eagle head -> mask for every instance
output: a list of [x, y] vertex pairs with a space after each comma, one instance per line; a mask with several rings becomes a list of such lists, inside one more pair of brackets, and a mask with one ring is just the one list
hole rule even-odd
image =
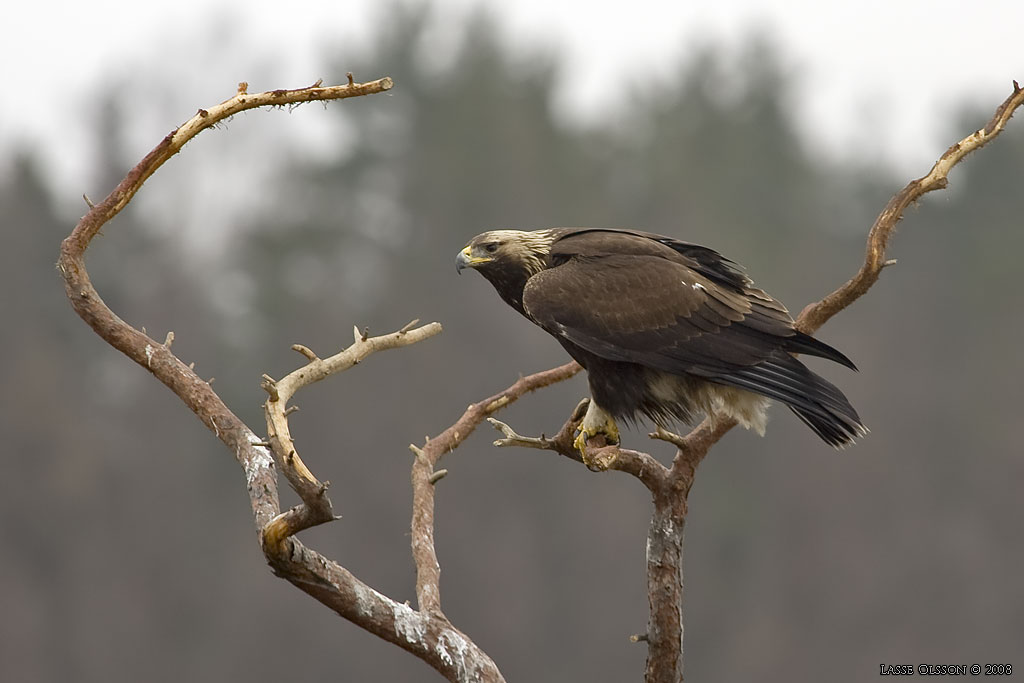
[[491, 282], [503, 300], [524, 314], [522, 303], [523, 290], [528, 279], [549, 266], [549, 254], [556, 234], [550, 230], [526, 231], [512, 230], [493, 230], [476, 235], [456, 256], [456, 268], [458, 272], [467, 267], [475, 269]]
[[547, 267], [547, 259], [553, 239], [551, 231], [543, 230], [529, 232], [516, 230], [493, 230], [476, 235], [456, 256], [456, 268], [458, 273], [465, 267], [474, 268], [489, 279], [502, 271], [515, 272], [522, 272], [527, 278]]

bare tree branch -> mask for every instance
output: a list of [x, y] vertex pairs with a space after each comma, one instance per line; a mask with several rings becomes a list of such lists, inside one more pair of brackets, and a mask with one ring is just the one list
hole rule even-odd
[[[601, 438], [599, 434], [587, 449], [590, 462], [588, 468], [595, 472], [618, 471], [630, 474], [639, 479], [652, 492], [660, 487], [669, 470], [649, 454], [612, 445], [601, 445], [597, 440]], [[582, 418], [582, 411], [578, 408], [556, 435], [550, 439], [543, 437], [538, 438], [519, 435], [509, 425], [494, 418], [488, 420], [505, 438], [496, 440], [493, 445], [499, 447], [522, 447], [553, 451], [583, 464], [583, 458], [573, 444], [575, 430]], [[586, 403], [581, 404], [585, 412]]]
[[1015, 80], [1012, 92], [996, 110], [989, 122], [982, 128], [954, 144], [937, 160], [928, 174], [909, 183], [891, 199], [876, 219], [868, 235], [865, 262], [852, 279], [819, 301], [808, 305], [797, 318], [797, 327], [802, 331], [811, 335], [833, 316], [850, 305], [866, 292], [877, 280], [884, 267], [891, 264], [886, 258], [885, 252], [890, 238], [905, 209], [929, 192], [946, 188], [948, 184], [948, 175], [956, 165], [968, 155], [984, 146], [1001, 133], [1017, 108], [1024, 104], [1024, 91]]
[[128, 204], [146, 180], [196, 134], [239, 112], [260, 107], [339, 99], [381, 92], [392, 88], [390, 77], [358, 85], [350, 76], [348, 85], [281, 90], [248, 95], [246, 84], [240, 84], [237, 95], [209, 109], [200, 109], [193, 118], [165, 137], [100, 204], [93, 204], [62, 244], [58, 264], [72, 308], [99, 336], [147, 370], [172, 390], [232, 452], [244, 470], [255, 522], [266, 557], [274, 572], [358, 626], [418, 656], [451, 681], [498, 682], [504, 679], [491, 659], [443, 616], [416, 610], [377, 592], [340, 565], [307, 548], [291, 535], [299, 530], [333, 518], [325, 486], [302, 463], [295, 451], [287, 426], [288, 401], [297, 389], [351, 366], [374, 351], [408, 345], [441, 331], [436, 323], [413, 329], [411, 324], [388, 336], [372, 338], [357, 332], [353, 346], [323, 361], [305, 347], [296, 348], [310, 363], [278, 382], [265, 376], [269, 441], [280, 466], [304, 503], [281, 516], [275, 461], [266, 444], [226, 406], [211, 386], [171, 352], [172, 333], [160, 344], [121, 319], [104, 303], [92, 285], [84, 261], [85, 251], [99, 230]]
[[287, 416], [288, 402], [299, 389], [353, 367], [374, 352], [406, 346], [429, 338], [441, 332], [441, 325], [435, 322], [412, 330], [407, 326], [392, 334], [371, 338], [365, 337], [356, 329], [354, 343], [344, 350], [326, 359], [320, 359], [305, 346], [295, 344], [307, 358], [312, 357], [309, 363], [277, 381], [266, 376], [262, 385], [270, 396], [264, 405], [269, 441], [277, 464], [304, 503], [278, 516], [263, 528], [264, 544], [278, 544], [285, 538], [305, 529], [334, 519], [331, 502], [326, 495], [328, 484], [320, 482], [305, 466], [298, 454], [291, 436]]
[[[929, 192], [948, 187], [948, 175], [959, 162], [972, 152], [984, 146], [1001, 133], [1014, 113], [1024, 102], [1024, 90], [1014, 80], [1012, 93], [997, 108], [989, 122], [982, 128], [954, 144], [937, 160], [928, 174], [910, 182], [890, 200], [876, 219], [868, 235], [864, 264], [850, 280], [820, 300], [806, 306], [796, 320], [796, 328], [811, 335], [832, 317], [852, 304], [873, 286], [884, 268], [894, 262], [885, 258], [888, 242], [906, 208]], [[716, 429], [710, 420], [706, 420], [685, 437], [689, 448], [680, 450], [687, 453], [685, 469], [694, 470], [706, 453], [729, 429]]]
[[411, 474], [413, 489], [412, 540], [412, 552], [417, 571], [416, 590], [418, 606], [421, 611], [441, 615], [440, 578], [440, 566], [437, 558], [434, 540], [435, 491], [437, 473], [434, 469], [441, 457], [457, 448], [484, 419], [528, 393], [569, 378], [580, 371], [581, 367], [573, 361], [564, 365], [521, 378], [505, 390], [469, 406], [463, 414], [454, 424], [420, 447], [411, 444], [410, 448], [415, 455]]

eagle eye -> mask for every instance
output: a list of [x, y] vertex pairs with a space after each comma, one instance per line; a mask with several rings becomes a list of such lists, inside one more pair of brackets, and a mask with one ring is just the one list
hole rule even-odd
[[498, 250], [499, 244], [496, 242], [491, 242], [484, 245], [484, 250], [488, 253], [494, 253]]

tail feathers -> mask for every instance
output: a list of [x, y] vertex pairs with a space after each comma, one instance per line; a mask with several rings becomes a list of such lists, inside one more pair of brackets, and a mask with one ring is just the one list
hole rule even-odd
[[853, 417], [845, 414], [829, 412], [824, 415], [789, 406], [794, 413], [823, 440], [834, 448], [841, 449], [853, 443], [854, 439], [863, 436], [868, 430], [860, 421], [854, 409], [850, 408]]
[[836, 448], [843, 448], [868, 431], [856, 411], [838, 388], [812, 371], [787, 353], [781, 356], [750, 367], [739, 369], [713, 380], [732, 385], [779, 400], [784, 403], [825, 442]]

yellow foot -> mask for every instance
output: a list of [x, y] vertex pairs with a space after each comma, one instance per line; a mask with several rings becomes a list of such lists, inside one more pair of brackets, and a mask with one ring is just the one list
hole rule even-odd
[[603, 437], [603, 445], [617, 445], [620, 441], [618, 428], [612, 416], [599, 407], [592, 399], [576, 432], [573, 444], [575, 449], [579, 452], [584, 463], [588, 468], [594, 471], [600, 471], [607, 470], [613, 463], [614, 457], [595, 457], [588, 453], [588, 444], [593, 438], [598, 436]]

